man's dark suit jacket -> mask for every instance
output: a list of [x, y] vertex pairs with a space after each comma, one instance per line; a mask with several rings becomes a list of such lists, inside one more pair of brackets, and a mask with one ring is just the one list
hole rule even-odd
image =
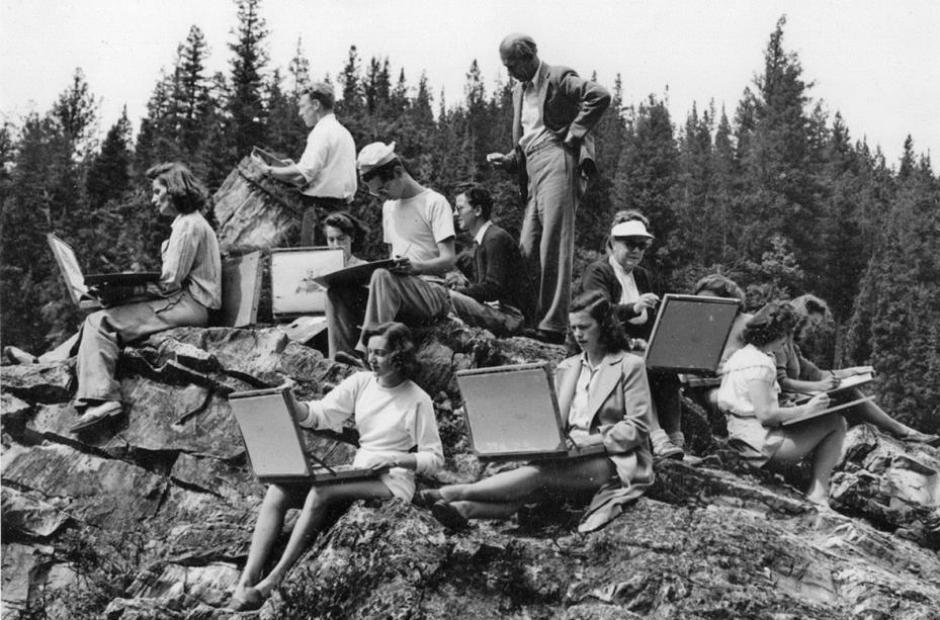
[[472, 284], [455, 290], [481, 302], [495, 301], [513, 306], [522, 312], [528, 321], [533, 315], [534, 298], [531, 293], [531, 287], [526, 277], [518, 244], [505, 230], [492, 223], [484, 233], [482, 243], [472, 251]]
[[[563, 66], [553, 66], [542, 62], [540, 66], [540, 79], [547, 79], [543, 109], [543, 124], [558, 137], [560, 143], [570, 135], [577, 139], [580, 145], [579, 162], [580, 172], [587, 177], [597, 172], [594, 157], [594, 141], [590, 131], [600, 120], [611, 101], [611, 95], [605, 88], [594, 82], [580, 78], [574, 70]], [[508, 172], [518, 174], [523, 201], [527, 200], [527, 178], [524, 154], [518, 145], [522, 135], [521, 113], [523, 104], [522, 83], [517, 83], [513, 90], [513, 142], [514, 150], [506, 155], [507, 161], [504, 167]]]
[[[624, 324], [625, 330], [630, 337], [648, 339], [655, 320], [655, 311], [647, 312], [648, 320], [642, 325], [635, 325], [628, 322], [632, 318], [638, 316], [634, 310], [632, 304], [619, 305], [622, 293], [622, 287], [607, 257], [590, 264], [585, 270], [581, 279], [581, 292], [585, 293], [591, 291], [598, 290], [602, 292], [608, 300], [614, 304], [618, 316]], [[633, 274], [639, 293], [653, 292], [660, 295], [659, 290], [654, 290], [654, 283], [649, 271], [639, 266], [633, 269]]]

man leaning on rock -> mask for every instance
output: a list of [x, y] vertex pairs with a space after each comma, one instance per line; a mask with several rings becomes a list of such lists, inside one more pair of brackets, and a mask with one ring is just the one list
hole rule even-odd
[[313, 84], [303, 91], [299, 99], [299, 114], [310, 131], [305, 149], [299, 162], [281, 166], [272, 166], [259, 161], [265, 173], [276, 180], [300, 186], [304, 209], [302, 220], [300, 244], [304, 246], [323, 245], [319, 225], [320, 211], [327, 213], [346, 208], [353, 198], [357, 189], [356, 154], [354, 141], [349, 131], [338, 122], [333, 111], [334, 103], [334, 89], [330, 84], [320, 82]]

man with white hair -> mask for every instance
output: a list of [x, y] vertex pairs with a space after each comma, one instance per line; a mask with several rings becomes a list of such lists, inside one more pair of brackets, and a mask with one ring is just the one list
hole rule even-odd
[[499, 49], [502, 62], [511, 76], [519, 82], [513, 90], [513, 150], [507, 153], [491, 153], [486, 158], [494, 167], [518, 174], [521, 192], [526, 205], [520, 244], [538, 295], [536, 338], [551, 343], [563, 343], [565, 336], [570, 299], [574, 248], [575, 213], [588, 175], [595, 173], [593, 136], [589, 132], [599, 121], [610, 103], [610, 93], [597, 83], [580, 78], [571, 68], [549, 65], [539, 60], [536, 44], [530, 36], [512, 33], [501, 42]]
[[[362, 179], [373, 196], [383, 199], [382, 212], [383, 239], [390, 249], [390, 257], [400, 260], [393, 269], [378, 269], [372, 274], [369, 294], [362, 321], [363, 331], [394, 319], [412, 326], [428, 324], [447, 315], [452, 307], [443, 276], [454, 268], [455, 262], [453, 209], [444, 196], [419, 184], [410, 174], [394, 151], [394, 142], [387, 144], [376, 142], [363, 147], [358, 156], [358, 167]], [[331, 357], [344, 361], [357, 362], [350, 354], [362, 356], [366, 348], [360, 338], [357, 344], [356, 309], [347, 304], [343, 286], [328, 289], [327, 314]]]

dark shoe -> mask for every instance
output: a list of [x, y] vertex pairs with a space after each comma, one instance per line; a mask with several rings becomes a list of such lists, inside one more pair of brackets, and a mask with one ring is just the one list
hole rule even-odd
[[89, 407], [81, 416], [78, 422], [70, 428], [70, 432], [75, 433], [89, 428], [111, 419], [118, 417], [123, 413], [123, 404], [117, 401], [106, 401], [93, 407]]
[[431, 507], [432, 515], [442, 524], [449, 529], [457, 531], [465, 529], [469, 526], [467, 518], [460, 514], [458, 510], [450, 503], [441, 500], [434, 503]]
[[418, 506], [424, 508], [429, 509], [437, 502], [443, 499], [439, 490], [437, 489], [425, 489], [416, 493], [413, 499], [413, 503]]
[[564, 332], [560, 332], [538, 329], [526, 329], [522, 335], [539, 341], [547, 344], [560, 345], [565, 344], [566, 337]]
[[361, 368], [367, 368], [367, 364], [358, 351], [352, 352], [339, 351], [335, 354], [334, 359], [336, 361], [351, 366]]

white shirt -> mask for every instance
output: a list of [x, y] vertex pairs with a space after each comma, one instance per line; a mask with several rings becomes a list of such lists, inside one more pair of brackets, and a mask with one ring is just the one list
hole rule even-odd
[[483, 223], [478, 231], [474, 237], [474, 240], [477, 245], [482, 245], [483, 239], [487, 229], [491, 226], [492, 222], [488, 220]]
[[[640, 294], [635, 279], [632, 272], [626, 272], [622, 265], [615, 260], [613, 256], [609, 256], [608, 260], [614, 271], [622, 290], [621, 297], [619, 301], [620, 305], [632, 304], [639, 300]], [[646, 323], [648, 319], [647, 309], [644, 309], [638, 316], [631, 318], [628, 322], [635, 325], [642, 325]]]
[[307, 402], [309, 415], [300, 425], [312, 428], [328, 428], [339, 432], [346, 420], [353, 416], [359, 435], [359, 447], [353, 464], [358, 467], [368, 467], [377, 462], [384, 456], [402, 456], [416, 446], [416, 473], [432, 474], [441, 468], [444, 458], [432, 402], [427, 393], [409, 379], [392, 388], [379, 385], [373, 372], [360, 372], [348, 377], [320, 400]]
[[[391, 257], [402, 257], [418, 262], [425, 262], [439, 257], [439, 250], [437, 244], [455, 236], [453, 217], [453, 210], [445, 197], [429, 188], [425, 189], [412, 198], [386, 201], [383, 205], [383, 241], [391, 246]], [[435, 276], [421, 276], [425, 279], [440, 279]]]
[[307, 182], [301, 192], [307, 196], [351, 200], [357, 191], [356, 153], [354, 141], [349, 131], [337, 121], [334, 114], [329, 113], [318, 121], [309, 133], [305, 150], [296, 166]]
[[605, 362], [606, 356], [597, 367], [593, 367], [585, 354], [581, 354], [581, 370], [576, 385], [574, 394], [568, 414], [569, 433], [573, 438], [584, 437], [590, 434], [590, 428], [593, 416], [589, 409], [589, 395], [596, 382], [598, 371]]
[[547, 79], [542, 79], [542, 63], [541, 60], [531, 83], [523, 83], [521, 111], [522, 136], [518, 142], [523, 152], [527, 152], [545, 139], [551, 134], [544, 125], [543, 116], [543, 104], [547, 87]]

